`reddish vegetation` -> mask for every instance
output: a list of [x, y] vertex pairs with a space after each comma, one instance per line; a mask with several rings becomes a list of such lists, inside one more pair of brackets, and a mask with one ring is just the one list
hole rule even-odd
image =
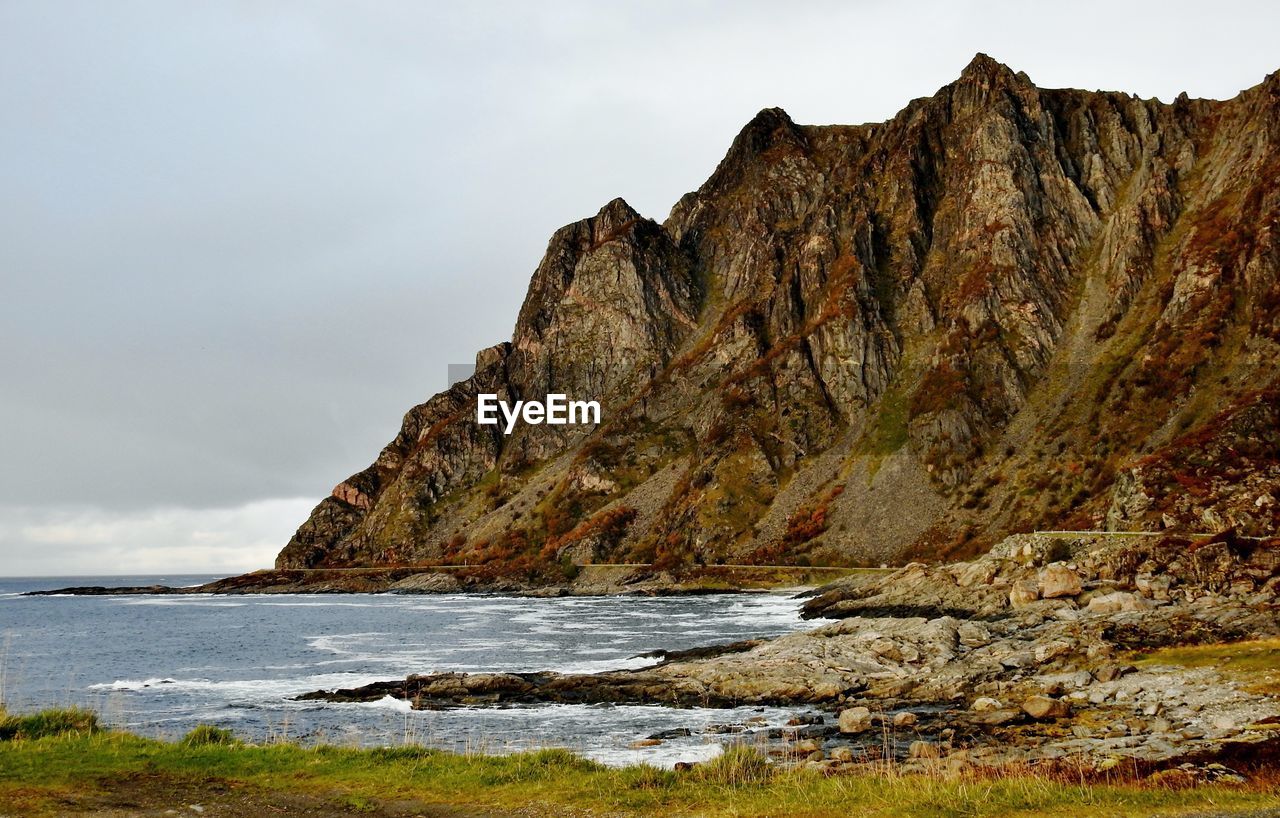
[[832, 501], [844, 493], [844, 485], [836, 485], [821, 495], [811, 507], [800, 507], [788, 519], [785, 538], [789, 543], [798, 545], [813, 539], [826, 531], [828, 525], [829, 507]]
[[688, 565], [691, 559], [691, 551], [685, 539], [678, 534], [672, 533], [666, 537], [656, 550], [652, 564], [654, 569], [662, 571], [672, 571]]
[[598, 537], [603, 545], [612, 546], [620, 542], [630, 524], [636, 518], [637, 510], [629, 506], [617, 506], [600, 512], [564, 533], [550, 535], [540, 551], [544, 559], [553, 559], [558, 551], [566, 545]]
[[928, 414], [935, 413], [954, 406], [955, 400], [967, 392], [967, 379], [965, 374], [955, 369], [949, 360], [944, 360], [926, 373], [919, 387], [912, 396], [909, 409], [909, 417], [913, 418]]

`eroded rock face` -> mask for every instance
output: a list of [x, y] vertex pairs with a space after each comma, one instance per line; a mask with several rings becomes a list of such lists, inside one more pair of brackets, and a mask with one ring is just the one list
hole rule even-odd
[[[711, 177], [658, 225], [619, 200], [554, 234], [533, 277], [510, 341], [480, 352], [475, 375], [408, 412], [400, 433], [369, 468], [337, 484], [279, 555], [278, 568], [459, 562], [539, 584], [581, 553], [599, 561], [658, 563], [669, 570], [701, 561], [869, 563], [976, 553], [1013, 531], [1055, 528], [1219, 531], [1268, 537], [1280, 520], [1280, 442], [1276, 437], [1280, 374], [1280, 75], [1227, 100], [1140, 100], [1126, 94], [1039, 89], [1026, 77], [980, 54], [954, 82], [883, 123], [857, 126], [801, 126], [774, 108], [749, 121]], [[474, 423], [475, 394], [537, 399], [552, 391], [603, 402], [603, 428], [524, 426], [510, 436]]]

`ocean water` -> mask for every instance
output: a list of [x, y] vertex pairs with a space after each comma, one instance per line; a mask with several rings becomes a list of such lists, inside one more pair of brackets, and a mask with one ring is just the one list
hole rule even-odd
[[[175, 739], [200, 722], [225, 727], [250, 740], [286, 739], [364, 745], [420, 744], [461, 751], [502, 752], [548, 746], [566, 747], [609, 764], [646, 762], [664, 765], [714, 756], [726, 736], [703, 730], [714, 725], [779, 726], [798, 711], [769, 708], [677, 709], [654, 706], [547, 705], [417, 711], [391, 698], [365, 705], [290, 701], [299, 693], [406, 677], [410, 673], [550, 670], [576, 672], [642, 667], [655, 661], [637, 655], [657, 649], [676, 650], [750, 638], [775, 636], [805, 627], [791, 593], [652, 598], [614, 597], [535, 599], [495, 596], [296, 595], [88, 597], [22, 597], [21, 592], [78, 585], [195, 585], [214, 578], [205, 576], [0, 578], [0, 698], [12, 712], [66, 704], [92, 707], [110, 724], [147, 736]], [[635, 750], [628, 745], [657, 731], [688, 727], [694, 735]]]

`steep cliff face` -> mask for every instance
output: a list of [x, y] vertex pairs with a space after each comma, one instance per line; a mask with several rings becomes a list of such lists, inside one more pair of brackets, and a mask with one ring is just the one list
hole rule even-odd
[[[1226, 102], [1180, 99], [1171, 104], [1114, 93], [1038, 89], [1025, 77], [980, 54], [953, 83], [880, 125], [801, 127], [779, 109], [763, 110], [742, 130], [710, 180], [678, 202], [662, 226], [641, 217], [620, 200], [555, 234], [532, 281], [511, 342], [481, 352], [475, 376], [407, 413], [401, 433], [371, 467], [341, 483], [316, 509], [278, 558], [279, 567], [465, 561], [492, 571], [543, 576], [576, 562], [607, 559], [673, 567], [696, 562], [869, 562], [973, 552], [1010, 532], [1062, 526], [1275, 528], [1276, 469], [1257, 421], [1273, 403], [1280, 370], [1280, 257], [1275, 232], [1280, 197], [1280, 74]], [[509, 437], [473, 421], [477, 391], [530, 399], [557, 391], [604, 403], [601, 428], [525, 426]], [[1219, 453], [1245, 445], [1253, 458], [1199, 496], [1188, 488], [1198, 467], [1190, 446]], [[1138, 510], [1143, 480], [1160, 482], [1160, 500]]]

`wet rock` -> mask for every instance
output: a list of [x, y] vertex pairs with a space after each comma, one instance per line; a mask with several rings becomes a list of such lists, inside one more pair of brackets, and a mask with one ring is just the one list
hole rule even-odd
[[678, 738], [692, 736], [692, 731], [688, 728], [674, 728], [655, 733], [648, 736], [649, 740], [663, 741]]
[[790, 718], [786, 723], [787, 726], [820, 725], [824, 724], [825, 720], [823, 716], [815, 714], [806, 714]]

